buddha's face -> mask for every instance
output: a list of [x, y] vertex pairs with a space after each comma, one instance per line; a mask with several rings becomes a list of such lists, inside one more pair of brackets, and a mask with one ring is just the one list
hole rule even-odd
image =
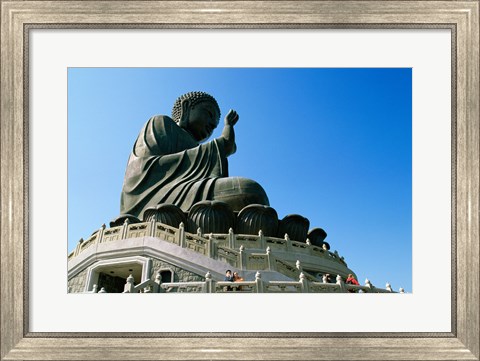
[[219, 120], [219, 114], [218, 114], [215, 106], [210, 102], [201, 102], [190, 108], [188, 115], [188, 119], [187, 128], [188, 132], [193, 136], [196, 141], [200, 142], [205, 140], [209, 138], [213, 133], [214, 129], [218, 126]]

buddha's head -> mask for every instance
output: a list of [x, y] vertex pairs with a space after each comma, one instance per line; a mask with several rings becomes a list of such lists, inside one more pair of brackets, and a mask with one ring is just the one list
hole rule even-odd
[[220, 110], [217, 101], [210, 95], [204, 92], [196, 91], [183, 94], [176, 100], [172, 110], [172, 119], [181, 127], [190, 133], [196, 141], [201, 142], [209, 138], [212, 134], [214, 130], [218, 125], [220, 117]]

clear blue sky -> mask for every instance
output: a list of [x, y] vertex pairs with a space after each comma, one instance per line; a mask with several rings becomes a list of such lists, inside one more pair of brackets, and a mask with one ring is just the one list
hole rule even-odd
[[216, 98], [222, 112], [221, 121], [212, 138], [221, 135], [223, 118], [231, 107], [241, 115], [236, 130], [237, 152], [228, 159], [230, 176], [242, 176], [256, 180], [263, 186], [280, 218], [293, 213], [300, 214], [310, 219], [310, 228], [321, 227], [327, 232], [331, 250], [338, 250], [362, 283], [368, 278], [377, 286], [383, 288], [388, 281], [396, 291], [401, 286], [408, 292], [412, 291], [412, 80], [411, 69], [215, 68], [69, 68], [68, 73], [68, 251], [73, 250], [77, 242], [119, 215], [120, 196], [126, 164], [134, 142], [144, 123], [154, 114], [170, 115], [174, 101], [181, 94], [196, 90], [206, 91]]

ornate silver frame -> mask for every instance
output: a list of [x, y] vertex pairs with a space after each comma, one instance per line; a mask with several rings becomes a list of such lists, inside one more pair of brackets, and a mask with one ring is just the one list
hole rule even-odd
[[[395, 1], [376, 0], [370, 1], [275, 0], [269, 1], [104, 1], [7, 1], [1, 0], [1, 170], [0, 177], [1, 233], [0, 360], [81, 359], [89, 360], [174, 359], [235, 359], [382, 360], [480, 360], [480, 323], [479, 302], [480, 296], [479, 241], [479, 109], [480, 99], [479, 72], [479, 1], [431, 1], [427, 0]], [[453, 96], [452, 157], [452, 243], [453, 275], [452, 330], [448, 333], [343, 333], [321, 334], [298, 333], [234, 334], [193, 333], [149, 334], [109, 333], [43, 334], [29, 332], [28, 277], [28, 186], [28, 31], [34, 27], [53, 28], [251, 28], [448, 28], [452, 30], [453, 62], [452, 92]]]

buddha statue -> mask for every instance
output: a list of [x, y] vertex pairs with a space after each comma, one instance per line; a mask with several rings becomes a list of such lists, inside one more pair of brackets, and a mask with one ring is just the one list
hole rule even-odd
[[255, 181], [240, 177], [229, 177], [227, 157], [235, 153], [236, 149], [234, 127], [240, 118], [237, 112], [231, 109], [225, 117], [222, 134], [217, 138], [207, 142], [220, 121], [220, 109], [216, 100], [209, 94], [202, 92], [190, 92], [179, 97], [174, 104], [171, 117], [164, 115], [157, 115], [150, 118], [143, 127], [136, 140], [128, 161], [121, 196], [121, 213], [141, 218], [147, 208], [161, 204], [174, 204], [186, 213], [196, 203], [207, 200], [225, 202], [236, 212], [251, 204], [269, 205], [269, 200], [263, 188]]

